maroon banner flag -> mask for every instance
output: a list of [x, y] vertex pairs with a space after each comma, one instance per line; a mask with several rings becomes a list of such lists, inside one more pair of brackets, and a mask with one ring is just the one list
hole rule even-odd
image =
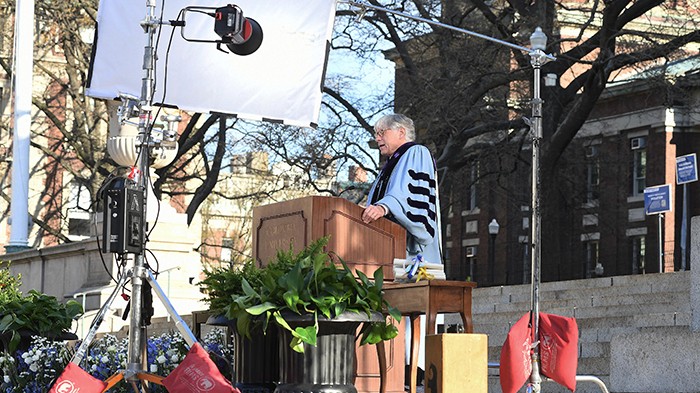
[[221, 374], [218, 369], [205, 350], [199, 343], [195, 343], [190, 349], [182, 363], [175, 368], [162, 382], [170, 393], [240, 393], [238, 389], [234, 388]]
[[70, 361], [64, 370], [53, 385], [49, 393], [101, 393], [108, 386], [105, 382], [95, 378], [85, 371], [81, 369], [78, 365]]
[[551, 379], [572, 391], [575, 391], [576, 385], [576, 377], [578, 353], [578, 338], [579, 332], [575, 318], [569, 318], [551, 314], [540, 313], [539, 326], [539, 352], [541, 367], [541, 374]]
[[503, 393], [516, 393], [527, 380], [531, 373], [532, 366], [531, 359], [532, 329], [530, 325], [530, 313], [527, 313], [514, 324], [509, 332], [502, 348], [500, 363], [500, 381]]

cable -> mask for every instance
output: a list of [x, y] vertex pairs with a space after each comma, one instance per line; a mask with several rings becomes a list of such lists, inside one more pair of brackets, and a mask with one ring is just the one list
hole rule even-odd
[[154, 277], [158, 278], [156, 277], [159, 275], [159, 271], [160, 267], [159, 261], [155, 254], [154, 254], [152, 250], [148, 249], [144, 250], [147, 251], [148, 251], [155, 261], [156, 267], [155, 269], [150, 268], [150, 266], [148, 266], [149, 270], [152, 272], [153, 272]]
[[[159, 45], [160, 38], [162, 30], [162, 22], [164, 13], [165, 5], [165, 0], [161, 0], [161, 6], [159, 18], [160, 22], [154, 48], [154, 54], [157, 59], [157, 52]], [[152, 96], [155, 94], [157, 82], [157, 69], [155, 66], [153, 69], [153, 86], [151, 94]]]
[[[163, 85], [163, 93], [160, 102], [161, 105], [165, 105], [165, 99], [167, 91], [168, 70], [169, 62], [169, 57], [173, 41], [174, 33], [174, 29], [172, 29], [168, 44], [166, 51], [164, 68]], [[180, 10], [176, 20], [180, 20], [183, 14], [183, 10]]]

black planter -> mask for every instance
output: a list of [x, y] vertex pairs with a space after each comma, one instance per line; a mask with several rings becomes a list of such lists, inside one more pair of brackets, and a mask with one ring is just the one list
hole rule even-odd
[[277, 325], [271, 323], [268, 327], [266, 335], [260, 329], [251, 329], [251, 338], [249, 339], [237, 331], [236, 321], [228, 319], [223, 316], [212, 316], [207, 320], [207, 324], [217, 326], [228, 326], [232, 332], [234, 348], [233, 371], [233, 383], [243, 393], [270, 393], [274, 390], [279, 379], [278, 374], [279, 367], [278, 342], [279, 329]]
[[[21, 329], [17, 331], [20, 337], [20, 340], [16, 350], [23, 351], [27, 351], [30, 347], [33, 336], [42, 336], [41, 334], [27, 329]], [[43, 335], [51, 341], [57, 341], [76, 340], [79, 338], [76, 334], [68, 332], [64, 332], [57, 335]], [[0, 350], [6, 350], [9, 348], [9, 344], [12, 337], [12, 332], [7, 332], [0, 334]]]
[[[331, 320], [319, 318], [319, 329], [316, 347], [304, 344], [305, 352], [299, 353], [292, 350], [289, 345], [292, 337], [291, 333], [285, 329], [280, 329], [279, 340], [280, 382], [274, 393], [357, 393], [354, 383], [356, 367], [355, 340], [357, 329], [362, 323], [369, 321], [384, 321], [383, 317], [379, 312], [370, 319], [364, 314], [346, 312], [340, 316]], [[309, 315], [285, 315], [286, 321], [294, 328], [313, 324], [313, 317]]]

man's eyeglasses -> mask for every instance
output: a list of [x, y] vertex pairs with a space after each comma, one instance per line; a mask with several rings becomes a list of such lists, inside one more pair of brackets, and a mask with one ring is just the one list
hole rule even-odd
[[383, 137], [387, 131], [391, 130], [391, 128], [384, 128], [386, 129], [381, 129], [375, 130], [375, 134], [374, 132], [375, 137]]

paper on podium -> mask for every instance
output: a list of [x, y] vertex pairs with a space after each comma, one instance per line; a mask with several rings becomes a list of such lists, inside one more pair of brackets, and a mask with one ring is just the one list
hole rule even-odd
[[[395, 259], [393, 264], [394, 276], [395, 281], [404, 282], [413, 282], [417, 281], [416, 276], [408, 277], [410, 276], [411, 268], [414, 267], [414, 262], [403, 259], [399, 259]], [[426, 274], [433, 277], [430, 279], [438, 279], [445, 280], [446, 276], [444, 270], [444, 265], [439, 263], [421, 262], [420, 261], [419, 268], [423, 268]]]

